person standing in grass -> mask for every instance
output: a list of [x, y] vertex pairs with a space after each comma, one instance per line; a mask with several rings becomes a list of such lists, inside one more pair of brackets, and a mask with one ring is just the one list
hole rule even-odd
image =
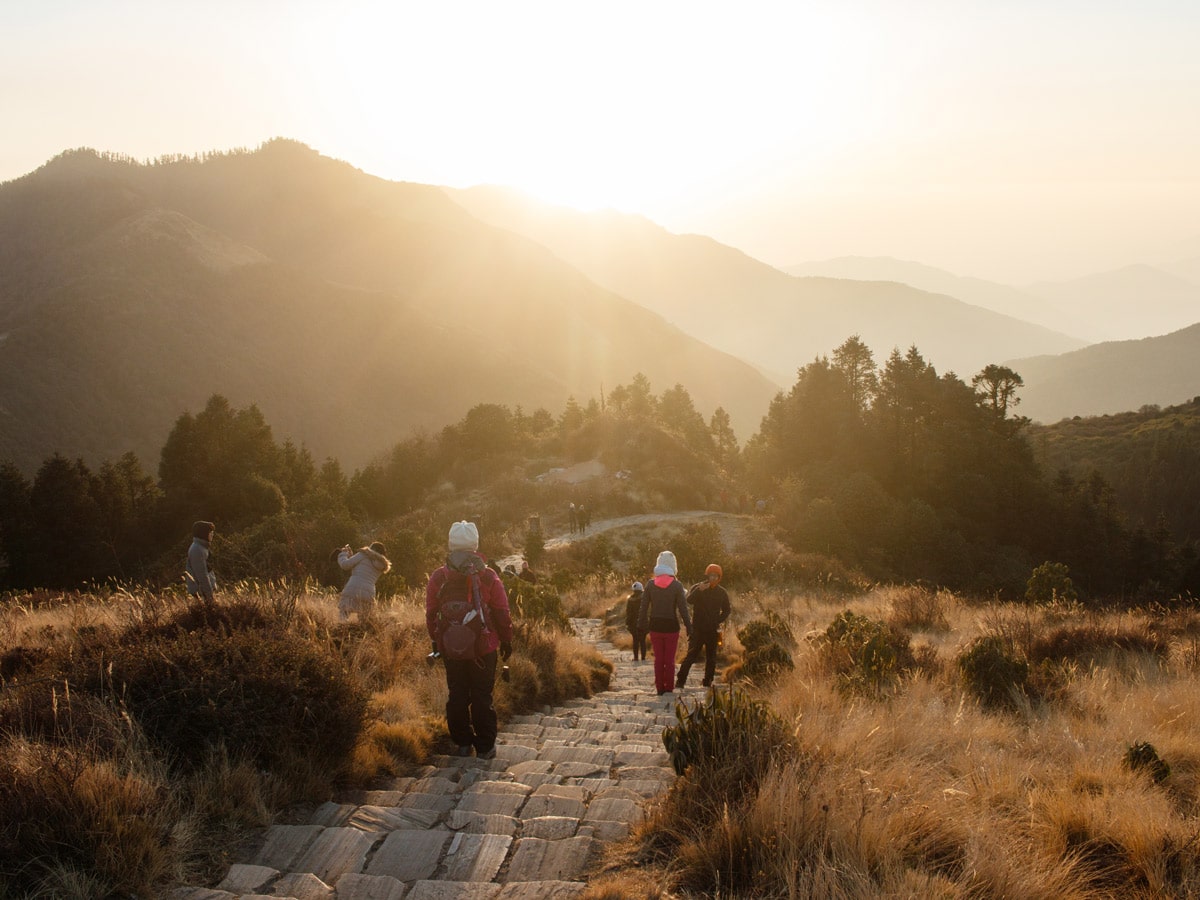
[[[511, 656], [513, 631], [508, 599], [503, 583], [478, 552], [479, 540], [477, 525], [467, 520], [453, 523], [449, 531], [447, 562], [430, 576], [426, 591], [426, 620], [434, 656], [440, 657], [444, 665], [448, 692], [446, 707], [447, 728], [460, 756], [469, 757], [473, 750], [478, 759], [494, 759], [498, 722], [493, 697], [498, 653], [505, 662]], [[462, 621], [472, 620], [478, 630], [467, 647], [455, 659], [442, 611], [443, 604], [461, 604], [465, 601], [473, 608]]]
[[211, 542], [215, 529], [214, 523], [206, 521], [196, 521], [192, 527], [192, 542], [188, 550], [185, 568], [185, 581], [189, 595], [199, 598], [210, 604], [215, 603], [215, 578], [208, 565]]
[[338, 564], [344, 570], [351, 571], [351, 575], [341, 594], [338, 608], [340, 621], [347, 621], [351, 613], [358, 612], [360, 623], [369, 616], [373, 608], [376, 594], [376, 583], [379, 577], [391, 570], [390, 562], [385, 555], [384, 545], [377, 541], [352, 553], [349, 544], [345, 545], [338, 553]]
[[676, 685], [677, 690], [684, 688], [691, 666], [698, 662], [702, 651], [705, 656], [705, 671], [702, 683], [705, 687], [711, 686], [714, 679], [720, 627], [729, 617], [731, 609], [728, 593], [720, 584], [723, 574], [721, 567], [714, 563], [707, 566], [705, 581], [694, 585], [688, 592], [687, 603], [693, 607], [693, 627], [688, 652], [681, 664]]
[[646, 632], [640, 626], [639, 619], [644, 588], [640, 581], [635, 581], [632, 586], [632, 592], [627, 600], [626, 613], [626, 624], [632, 638], [633, 660], [646, 660]]
[[645, 585], [639, 618], [640, 627], [649, 633], [650, 643], [655, 656], [654, 665], [656, 690], [659, 696], [673, 691], [675, 680], [675, 657], [678, 645], [681, 619], [690, 640], [692, 625], [687, 607], [685, 590], [676, 577], [677, 561], [671, 550], [659, 553], [653, 573], [654, 577]]

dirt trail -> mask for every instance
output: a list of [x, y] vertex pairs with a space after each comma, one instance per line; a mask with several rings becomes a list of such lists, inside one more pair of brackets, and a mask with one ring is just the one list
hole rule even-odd
[[[690, 510], [674, 512], [658, 512], [603, 519], [592, 522], [586, 531], [566, 532], [546, 537], [545, 546], [546, 550], [555, 550], [609, 531], [631, 526], [644, 525], [655, 525], [699, 521], [708, 519], [716, 521], [721, 530], [722, 540], [728, 548], [734, 546], [740, 533], [755, 518], [750, 515], [729, 513], [712, 510]], [[523, 555], [518, 553], [494, 561], [502, 568], [510, 564], [519, 570]]]

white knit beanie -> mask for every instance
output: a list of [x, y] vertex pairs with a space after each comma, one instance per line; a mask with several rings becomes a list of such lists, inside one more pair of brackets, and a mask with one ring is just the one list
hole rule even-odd
[[478, 530], [475, 524], [465, 520], [454, 523], [449, 529], [448, 546], [449, 551], [464, 550], [478, 550], [479, 542]]
[[675, 576], [677, 573], [677, 562], [674, 554], [670, 551], [662, 551], [658, 556], [654, 572], [655, 576], [662, 575], [668, 575]]

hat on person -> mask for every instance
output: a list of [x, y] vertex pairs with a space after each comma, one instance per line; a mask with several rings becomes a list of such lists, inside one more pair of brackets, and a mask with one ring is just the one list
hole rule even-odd
[[711, 574], [715, 574], [717, 576], [717, 580], [720, 581], [723, 576], [723, 571], [720, 565], [714, 563], [708, 565], [705, 570], [706, 577]]
[[635, 581], [632, 585], [632, 591], [643, 591], [644, 589], [643, 584], [639, 581]]
[[658, 556], [654, 571], [654, 575], [668, 575], [675, 576], [677, 572], [677, 563], [675, 555], [670, 551], [662, 551]]
[[208, 539], [215, 530], [214, 523], [206, 521], [196, 521], [192, 527], [192, 536], [197, 538]]
[[449, 529], [448, 546], [449, 551], [462, 550], [478, 550], [479, 542], [478, 530], [475, 524], [465, 520], [454, 523]]

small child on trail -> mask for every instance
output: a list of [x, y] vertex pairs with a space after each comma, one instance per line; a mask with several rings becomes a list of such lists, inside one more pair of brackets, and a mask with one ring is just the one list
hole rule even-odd
[[633, 660], [646, 660], [646, 644], [647, 632], [639, 626], [639, 618], [643, 593], [643, 584], [639, 581], [635, 581], [632, 586], [632, 591], [627, 600], [626, 611], [626, 625], [633, 640]]

